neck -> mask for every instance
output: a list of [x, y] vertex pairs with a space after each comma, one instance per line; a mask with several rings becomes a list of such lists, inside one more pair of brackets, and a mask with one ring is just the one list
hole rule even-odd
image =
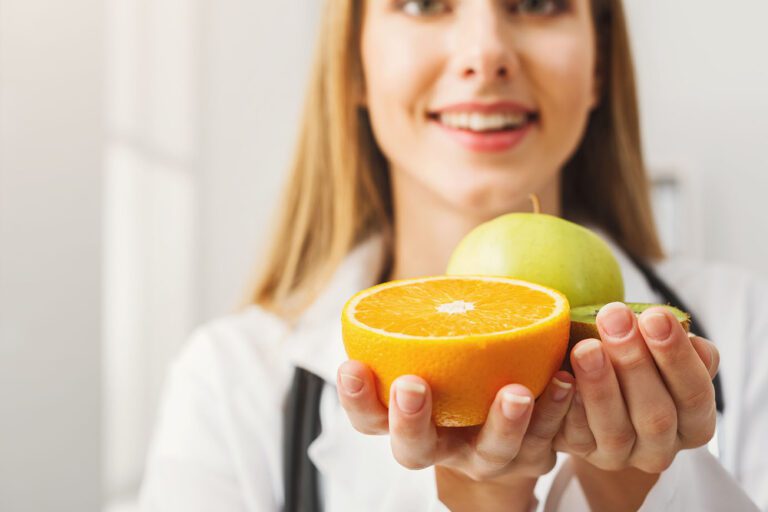
[[558, 180], [541, 190], [522, 191], [501, 208], [496, 211], [461, 209], [425, 189], [418, 183], [411, 181], [401, 173], [393, 173], [392, 181], [394, 204], [394, 256], [388, 280], [405, 279], [414, 277], [444, 274], [451, 254], [456, 246], [466, 234], [480, 224], [505, 213], [534, 211], [529, 197], [529, 193], [535, 193], [540, 199], [542, 213], [559, 216], [561, 212], [560, 207], [560, 190]]

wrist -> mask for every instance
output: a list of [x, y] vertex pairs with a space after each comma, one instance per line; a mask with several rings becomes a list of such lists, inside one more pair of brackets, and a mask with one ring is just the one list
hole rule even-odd
[[654, 473], [647, 473], [635, 468], [629, 468], [613, 471], [603, 470], [578, 457], [573, 457], [573, 469], [592, 510], [632, 511], [638, 510], [661, 475]]
[[537, 479], [529, 477], [506, 475], [492, 479], [480, 481], [475, 480], [458, 470], [443, 466], [435, 466], [435, 475], [439, 500], [454, 512], [462, 512], [466, 511], [479, 512], [528, 512], [534, 500], [533, 492]]

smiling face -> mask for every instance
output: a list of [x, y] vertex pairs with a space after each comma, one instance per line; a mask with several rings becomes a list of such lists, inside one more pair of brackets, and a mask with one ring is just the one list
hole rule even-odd
[[405, 182], [457, 210], [488, 218], [508, 211], [532, 192], [541, 193], [556, 187], [561, 168], [575, 150], [583, 134], [590, 111], [597, 101], [595, 37], [589, 0], [365, 0], [361, 48], [365, 87], [365, 99], [375, 136], [390, 165], [393, 182]]

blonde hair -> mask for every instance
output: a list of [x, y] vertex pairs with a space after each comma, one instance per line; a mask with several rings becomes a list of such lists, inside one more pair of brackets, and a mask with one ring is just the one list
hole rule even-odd
[[[387, 163], [374, 138], [367, 114], [356, 102], [364, 88], [359, 43], [363, 3], [355, 0], [327, 0], [292, 168], [279, 208], [271, 243], [249, 301], [287, 318], [295, 318], [315, 299], [347, 254], [361, 241], [376, 231], [384, 234], [388, 259], [392, 257], [392, 210]], [[562, 196], [563, 216], [578, 222], [590, 221], [604, 228], [631, 256], [645, 260], [662, 256], [650, 206], [648, 182], [642, 157], [634, 75], [624, 13], [620, 0], [592, 0], [593, 18], [597, 34], [599, 71], [602, 90], [601, 102], [591, 115], [583, 140], [574, 155], [565, 165], [562, 176]]]

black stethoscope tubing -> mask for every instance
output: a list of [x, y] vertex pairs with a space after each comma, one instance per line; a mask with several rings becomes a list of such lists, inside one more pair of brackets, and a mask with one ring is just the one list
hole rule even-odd
[[[285, 504], [283, 512], [321, 512], [323, 507], [320, 495], [318, 471], [308, 456], [308, 447], [319, 434], [321, 429], [319, 409], [321, 395], [324, 385], [323, 379], [305, 369], [297, 367], [295, 371], [285, 410], [283, 451], [284, 459], [283, 471]], [[638, 259], [632, 258], [633, 262], [642, 273], [651, 288], [667, 303], [685, 311], [692, 312], [680, 298], [652, 268]], [[722, 414], [724, 410], [724, 399], [719, 374], [713, 378], [717, 411]], [[690, 331], [704, 338], [708, 338], [702, 326], [692, 314]]]

